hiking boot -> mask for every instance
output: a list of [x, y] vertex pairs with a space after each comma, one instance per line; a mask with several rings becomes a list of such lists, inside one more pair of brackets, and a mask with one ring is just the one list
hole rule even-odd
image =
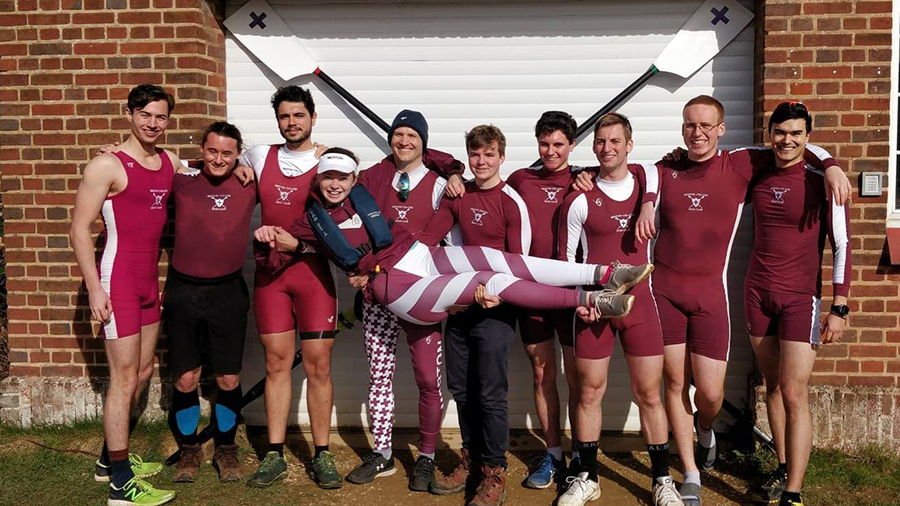
[[434, 494], [441, 495], [449, 495], [464, 492], [467, 484], [470, 478], [474, 478], [474, 474], [471, 469], [472, 463], [467, 449], [463, 448], [461, 451], [461, 459], [458, 465], [449, 475], [445, 475], [432, 481], [429, 487], [429, 491]]
[[767, 481], [762, 485], [763, 497], [767, 504], [772, 505], [778, 505], [785, 489], [787, 478], [786, 472], [780, 471], [777, 469], [771, 473]]
[[604, 289], [609, 289], [614, 291], [618, 294], [623, 294], [636, 285], [648, 277], [654, 268], [653, 264], [646, 264], [635, 266], [617, 262], [612, 262], [609, 267], [612, 271], [608, 282], [600, 286]]
[[234, 482], [242, 479], [242, 474], [238, 457], [238, 446], [234, 444], [222, 445], [216, 447], [213, 459], [213, 467], [217, 470], [220, 482]]
[[618, 294], [614, 290], [608, 289], [603, 290], [592, 293], [594, 307], [600, 314], [600, 318], [611, 319], [621, 319], [628, 315], [634, 303], [634, 296]]
[[559, 461], [554, 458], [551, 454], [546, 453], [540, 460], [536, 468], [528, 477], [524, 483], [524, 487], [535, 489], [545, 489], [550, 487], [553, 483], [557, 476], [562, 476], [566, 470], [565, 460]]
[[288, 472], [285, 459], [276, 451], [269, 451], [255, 473], [251, 477], [248, 481], [248, 486], [259, 488], [267, 487], [271, 485], [276, 481], [283, 479], [287, 476]]
[[701, 489], [700, 485], [693, 483], [683, 483], [679, 492], [684, 505], [687, 506], [699, 506], [702, 504], [701, 499]]
[[412, 479], [409, 483], [409, 489], [413, 491], [422, 492], [428, 491], [431, 484], [435, 479], [435, 465], [434, 460], [421, 454], [416, 461], [413, 471], [413, 475]]
[[148, 483], [136, 477], [129, 480], [122, 488], [117, 488], [110, 483], [107, 506], [129, 506], [133, 505], [150, 506], [155, 506], [164, 504], [175, 498], [175, 491], [163, 490], [156, 489]]
[[[706, 447], [701, 444], [699, 440], [699, 435], [701, 430], [699, 418], [699, 413], [695, 412], [694, 415], [694, 419], [695, 429], [698, 435], [698, 440], [695, 449], [695, 462], [701, 471], [708, 471], [712, 469], [717, 457], [717, 445], [714, 441], [711, 447]], [[713, 429], [709, 428], [711, 432]]]
[[[144, 462], [140, 456], [133, 453], [129, 453], [129, 459], [134, 476], [138, 478], [146, 478], [157, 474], [162, 471], [163, 467], [162, 463], [150, 463]], [[111, 465], [102, 463], [99, 459], [95, 463], [95, 469], [94, 480], [98, 482], [109, 482], [112, 475], [112, 470]]]
[[566, 479], [568, 485], [564, 494], [558, 498], [557, 506], [582, 506], [588, 502], [593, 501], [600, 498], [601, 492], [599, 483], [589, 479], [587, 472], [582, 472], [575, 476], [571, 476]]
[[655, 479], [652, 488], [653, 506], [683, 506], [683, 502], [681, 497], [676, 489], [674, 481], [671, 476], [663, 476]]
[[330, 451], [322, 451], [319, 456], [312, 461], [312, 465], [313, 477], [319, 487], [323, 489], [338, 489], [342, 487], [343, 481], [336, 468], [335, 457]]
[[181, 446], [180, 457], [173, 475], [173, 482], [186, 483], [194, 482], [199, 471], [202, 459], [202, 450], [200, 444], [189, 445], [185, 444]]
[[468, 503], [468, 506], [499, 506], [504, 504], [507, 498], [506, 483], [506, 469], [501, 466], [493, 467], [486, 464], [482, 466], [482, 479], [477, 489], [475, 497]]
[[363, 462], [349, 473], [346, 479], [350, 482], [356, 484], [364, 484], [369, 483], [376, 478], [389, 476], [396, 473], [396, 468], [392, 457], [390, 460], [384, 458], [382, 454], [374, 452], [363, 458]]

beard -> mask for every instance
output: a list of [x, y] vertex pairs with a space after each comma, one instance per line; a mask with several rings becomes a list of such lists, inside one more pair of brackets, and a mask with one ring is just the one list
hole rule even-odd
[[281, 132], [282, 137], [289, 143], [294, 144], [302, 144], [310, 138], [311, 134], [311, 129], [309, 130], [301, 130], [298, 135], [297, 139], [290, 138], [286, 132]]

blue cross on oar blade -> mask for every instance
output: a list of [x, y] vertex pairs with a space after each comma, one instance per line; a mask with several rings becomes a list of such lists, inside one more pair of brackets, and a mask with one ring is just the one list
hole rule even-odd
[[712, 25], [717, 25], [720, 20], [725, 24], [728, 24], [729, 19], [725, 16], [729, 9], [727, 6], [724, 6], [721, 11], [713, 7], [710, 12], [715, 16], [711, 22]]
[[264, 12], [258, 15], [254, 12], [250, 12], [250, 16], [252, 20], [249, 25], [251, 29], [257, 26], [265, 30], [266, 26], [263, 20], [267, 17], [267, 14]]

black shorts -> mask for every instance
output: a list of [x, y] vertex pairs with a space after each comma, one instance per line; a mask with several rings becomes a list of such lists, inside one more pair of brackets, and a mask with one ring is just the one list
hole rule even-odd
[[241, 369], [250, 302], [248, 289], [240, 271], [218, 278], [198, 278], [179, 273], [169, 266], [163, 301], [163, 319], [169, 347], [169, 370], [175, 377], [206, 364], [210, 364], [213, 374], [238, 374]]

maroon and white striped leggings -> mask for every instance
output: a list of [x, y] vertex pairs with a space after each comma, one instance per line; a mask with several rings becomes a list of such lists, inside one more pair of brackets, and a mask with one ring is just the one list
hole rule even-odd
[[431, 247], [418, 242], [390, 269], [374, 278], [372, 287], [375, 298], [403, 320], [420, 325], [434, 324], [446, 318], [448, 308], [455, 305], [467, 306], [473, 303], [475, 289], [478, 284], [484, 284], [489, 294], [497, 295], [501, 300], [517, 306], [532, 309], [556, 309], [573, 308], [581, 305], [579, 290], [560, 287], [596, 284], [598, 266], [594, 264], [580, 264], [507, 253], [487, 247], [469, 246]]

